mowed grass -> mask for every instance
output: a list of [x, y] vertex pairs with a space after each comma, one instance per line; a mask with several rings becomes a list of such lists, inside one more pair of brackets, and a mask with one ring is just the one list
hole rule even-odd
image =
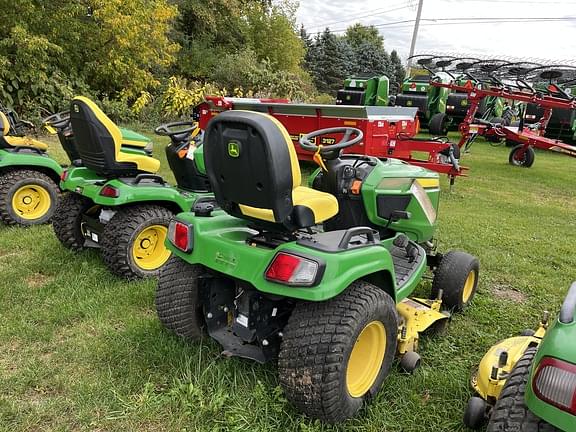
[[[380, 394], [355, 418], [336, 428], [313, 421], [296, 412], [285, 400], [279, 387], [274, 365], [262, 366], [245, 360], [221, 358], [218, 344], [208, 339], [196, 344], [184, 343], [164, 330], [157, 319], [153, 304], [155, 281], [124, 282], [108, 273], [95, 250], [75, 254], [61, 247], [48, 225], [29, 229], [0, 227], [0, 431], [334, 431], [462, 431], [461, 417], [470, 392], [469, 375], [488, 347], [500, 339], [536, 325], [543, 309], [557, 312], [570, 282], [576, 278], [576, 194], [574, 186], [575, 159], [538, 151], [534, 167], [525, 169], [508, 166], [508, 149], [477, 142], [462, 162], [471, 168], [469, 178], [459, 178], [451, 193], [444, 178], [438, 236], [440, 250], [462, 249], [480, 257], [481, 277], [478, 296], [465, 314], [455, 316], [446, 334], [438, 338], [424, 337], [421, 344], [422, 366], [413, 376], [402, 374], [395, 365]], [[166, 141], [157, 140], [156, 156], [162, 159], [163, 174], [172, 179], [162, 152]], [[64, 162], [64, 155], [58, 148], [52, 152]]]

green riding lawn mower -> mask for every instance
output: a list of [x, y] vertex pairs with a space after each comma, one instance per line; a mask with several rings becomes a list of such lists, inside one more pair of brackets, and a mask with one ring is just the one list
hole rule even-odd
[[[446, 135], [448, 128], [448, 123], [446, 120], [442, 122], [438, 120], [444, 118], [438, 115], [446, 113], [447, 99], [449, 95], [449, 90], [442, 88], [431, 86], [429, 82], [432, 76], [428, 71], [423, 70], [419, 70], [405, 80], [402, 85], [400, 93], [395, 96], [395, 105], [399, 106], [412, 107], [418, 108], [418, 116], [422, 126], [428, 128], [432, 135]], [[444, 82], [449, 82], [449, 75], [440, 73], [433, 77]]]
[[[34, 225], [48, 222], [54, 214], [61, 194], [58, 184], [64, 168], [47, 154], [48, 145], [32, 137], [36, 129], [32, 123], [20, 119], [14, 112], [0, 105], [0, 221], [9, 225]], [[62, 146], [73, 164], [80, 165], [82, 162], [77, 154], [75, 140], [71, 130], [68, 113], [62, 113], [46, 117], [42, 123], [51, 131], [57, 133]], [[122, 132], [122, 145], [124, 150], [137, 154], [147, 154], [151, 142], [145, 137], [125, 129]]]
[[[400, 366], [411, 373], [419, 364], [418, 343], [422, 332], [442, 329], [448, 323], [451, 313], [463, 310], [471, 301], [477, 289], [479, 260], [464, 252], [436, 253], [433, 242], [439, 201], [439, 174], [395, 160], [356, 155], [342, 155], [342, 150], [362, 141], [362, 132], [354, 128], [321, 129], [301, 137], [302, 148], [314, 153], [320, 168], [310, 177], [310, 187], [301, 186], [301, 174], [294, 146], [285, 128], [271, 116], [263, 113], [233, 110], [216, 115], [206, 127], [204, 153], [207, 174], [215, 197], [197, 204], [192, 211], [182, 212], [170, 222], [167, 246], [174, 255], [160, 273], [155, 302], [159, 319], [167, 329], [192, 342], [207, 334], [221, 344], [224, 355], [242, 357], [262, 363], [277, 360], [280, 382], [288, 399], [305, 414], [333, 424], [354, 416], [364, 403], [379, 391], [397, 353], [400, 357]], [[411, 297], [429, 270], [434, 274], [429, 298]], [[336, 144], [317, 147], [314, 143], [327, 134], [343, 138]]]
[[524, 330], [521, 335], [503, 340], [491, 348], [484, 356], [476, 372], [472, 378], [472, 387], [477, 395], [470, 399], [464, 417], [464, 424], [473, 429], [480, 429], [489, 418], [487, 432], [576, 432], [576, 343], [576, 282], [571, 286], [557, 319], [549, 326], [549, 314], [545, 312], [537, 330]]
[[159, 161], [150, 156], [127, 151], [122, 145], [122, 135], [120, 129], [90, 100], [84, 97], [77, 97], [71, 102], [70, 121], [81, 165], [71, 167], [62, 173], [60, 187], [67, 193], [61, 200], [53, 219], [53, 228], [57, 237], [64, 246], [73, 250], [80, 250], [87, 247], [101, 249], [104, 262], [113, 273], [126, 278], [155, 276], [170, 257], [171, 253], [164, 245], [170, 220], [174, 214], [191, 210], [195, 204], [209, 196], [210, 186], [204, 173], [203, 156], [197, 124], [192, 122], [182, 122], [163, 125], [156, 129], [156, 134], [170, 137], [171, 143], [166, 148], [167, 159], [178, 184], [172, 187], [161, 176], [155, 175], [161, 165]]

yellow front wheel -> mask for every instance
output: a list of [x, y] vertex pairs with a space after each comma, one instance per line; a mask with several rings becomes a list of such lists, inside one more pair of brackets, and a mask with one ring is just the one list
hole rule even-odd
[[0, 177], [0, 219], [4, 222], [11, 225], [33, 225], [45, 223], [50, 220], [54, 213], [59, 199], [60, 193], [58, 186], [52, 179], [43, 173], [27, 169], [10, 171]]
[[324, 302], [301, 302], [297, 304], [283, 330], [283, 336], [279, 354], [278, 365], [280, 380], [288, 399], [308, 416], [330, 423], [337, 423], [352, 417], [359, 411], [366, 399], [378, 393], [389, 371], [396, 351], [398, 326], [396, 307], [391, 297], [381, 289], [363, 281], [353, 282], [340, 296]]
[[472, 300], [477, 290], [479, 270], [479, 262], [477, 258], [467, 253], [458, 251], [452, 251], [444, 255], [435, 273], [432, 285], [432, 297], [437, 298], [442, 292], [442, 301], [444, 307], [458, 312], [463, 310]]
[[155, 205], [140, 205], [136, 206], [114, 209], [109, 209], [116, 212], [110, 221], [106, 224], [101, 237], [101, 246], [104, 262], [113, 273], [128, 279], [157, 276], [162, 268], [168, 261], [172, 254], [165, 246], [169, 223], [173, 215], [171, 211], [163, 207]]

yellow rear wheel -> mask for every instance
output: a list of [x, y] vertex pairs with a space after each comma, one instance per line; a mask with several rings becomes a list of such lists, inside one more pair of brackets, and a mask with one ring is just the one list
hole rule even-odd
[[60, 191], [56, 182], [46, 174], [32, 169], [14, 169], [0, 175], [0, 221], [9, 225], [35, 225], [49, 222], [54, 214], [60, 198]]
[[386, 332], [383, 324], [378, 321], [372, 321], [362, 330], [355, 343], [348, 362], [346, 381], [349, 394], [354, 397], [362, 397], [373, 386], [379, 373], [383, 363], [386, 346]]
[[39, 185], [31, 184], [20, 187], [16, 190], [12, 198], [12, 207], [15, 213], [23, 219], [32, 221], [39, 219], [46, 215], [52, 206], [52, 201], [49, 193], [47, 189]]
[[476, 284], [476, 275], [477, 275], [475, 271], [471, 271], [468, 275], [468, 276], [464, 284], [464, 287], [462, 291], [462, 299], [463, 303], [468, 303], [473, 295]]
[[144, 270], [149, 271], [157, 270], [165, 264], [170, 257], [171, 253], [164, 244], [167, 236], [167, 227], [160, 225], [152, 225], [141, 231], [135, 239], [132, 246], [132, 256], [136, 264]]

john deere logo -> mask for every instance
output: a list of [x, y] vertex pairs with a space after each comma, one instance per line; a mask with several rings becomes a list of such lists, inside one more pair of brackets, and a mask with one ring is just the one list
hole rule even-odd
[[234, 158], [238, 158], [240, 155], [240, 143], [236, 141], [230, 141], [228, 144], [228, 153], [230, 157]]
[[461, 100], [460, 104], [462, 105], [460, 106], [467, 106], [468, 104], [467, 100], [466, 99], [462, 99], [464, 100]]
[[411, 100], [408, 100], [406, 104], [408, 105], [406, 106], [412, 106], [412, 104], [413, 104]]

